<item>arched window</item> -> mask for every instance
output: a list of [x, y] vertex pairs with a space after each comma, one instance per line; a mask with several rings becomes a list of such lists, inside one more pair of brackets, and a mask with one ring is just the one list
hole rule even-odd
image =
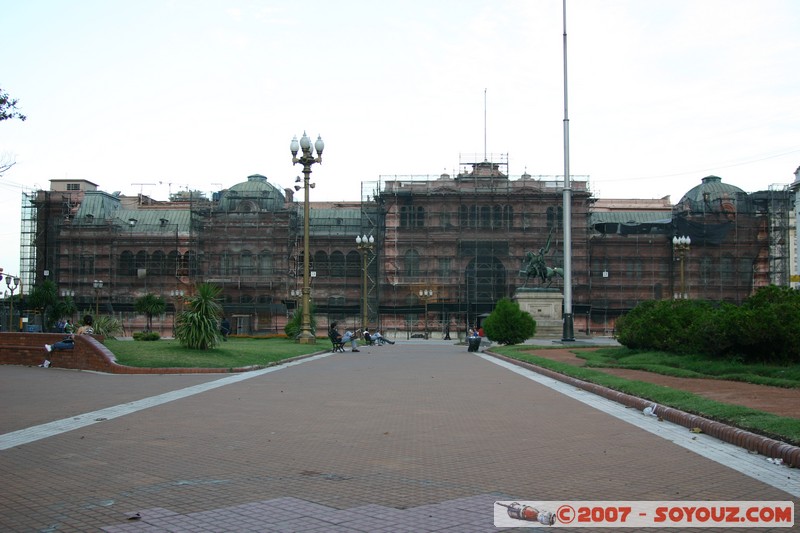
[[158, 250], [152, 253], [150, 264], [150, 272], [155, 276], [165, 275], [166, 261], [166, 256], [162, 250]]
[[190, 250], [184, 254], [183, 258], [183, 262], [188, 271], [188, 276], [195, 276], [199, 274], [199, 261], [197, 255], [194, 251]]
[[140, 251], [136, 253], [135, 262], [135, 267], [137, 275], [141, 277], [147, 273], [147, 253], [144, 251]]
[[361, 256], [358, 251], [349, 251], [346, 257], [346, 269], [348, 277], [353, 277], [358, 278], [361, 272]]
[[166, 268], [169, 275], [176, 275], [178, 271], [180, 264], [180, 259], [178, 251], [172, 250], [168, 255]]
[[119, 266], [119, 274], [125, 276], [130, 276], [134, 274], [134, 260], [132, 252], [127, 250], [120, 253]]
[[346, 271], [345, 258], [343, 253], [339, 251], [335, 251], [330, 254], [330, 273], [331, 277], [345, 277]]
[[330, 269], [328, 257], [327, 253], [323, 251], [318, 251], [314, 253], [313, 260], [314, 268], [318, 276], [330, 276]]
[[411, 277], [415, 277], [420, 275], [420, 258], [419, 254], [416, 250], [412, 249], [407, 251], [404, 257], [404, 271], [405, 275]]
[[563, 208], [559, 206], [556, 208], [552, 207], [548, 207], [546, 212], [547, 216], [547, 222], [548, 230], [552, 229], [555, 227], [559, 229], [559, 230], [563, 229]]

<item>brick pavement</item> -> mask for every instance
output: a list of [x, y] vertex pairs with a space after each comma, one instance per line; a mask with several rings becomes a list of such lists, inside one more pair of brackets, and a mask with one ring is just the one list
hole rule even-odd
[[[0, 451], [0, 473], [4, 492], [0, 507], [0, 529], [14, 531], [492, 531], [493, 500], [794, 500], [799, 498], [663, 439], [450, 344], [417, 342], [362, 349], [358, 354], [338, 354], [261, 374], [142, 410]], [[55, 369], [0, 367], [0, 400], [4, 407], [0, 428], [6, 432], [225, 378], [218, 376], [115, 376]]]

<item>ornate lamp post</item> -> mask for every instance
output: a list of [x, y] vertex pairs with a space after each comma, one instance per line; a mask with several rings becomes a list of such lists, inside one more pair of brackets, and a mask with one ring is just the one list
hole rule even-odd
[[420, 289], [418, 295], [423, 300], [425, 308], [424, 315], [425, 338], [428, 339], [429, 338], [428, 323], [428, 303], [433, 295], [433, 290], [429, 289]]
[[14, 331], [12, 327], [13, 323], [13, 302], [14, 292], [19, 286], [20, 278], [6, 275], [6, 283], [11, 295], [9, 302], [10, 302], [9, 331]]
[[[304, 177], [304, 236], [302, 306], [303, 304], [301, 332], [297, 341], [302, 344], [315, 344], [315, 336], [311, 330], [310, 311], [310, 282], [309, 231], [309, 196], [310, 180], [311, 168], [313, 164], [317, 163], [321, 164], [324, 143], [320, 135], [313, 146], [305, 131], [299, 142], [295, 135], [290, 144], [293, 164], [302, 164]], [[298, 151], [302, 151], [301, 157], [297, 157]], [[316, 149], [316, 156], [313, 155]]]
[[95, 316], [98, 316], [99, 312], [99, 293], [103, 286], [104, 281], [100, 280], [93, 280], [93, 286], [95, 294]]
[[686, 256], [690, 249], [691, 240], [689, 236], [674, 236], [672, 241], [674, 254], [677, 255], [678, 259], [680, 262], [680, 293], [675, 295], [675, 299], [684, 299], [688, 298], [685, 288], [685, 266]]
[[357, 248], [361, 251], [362, 259], [362, 330], [368, 326], [368, 268], [367, 270], [368, 256], [369, 252], [374, 249], [374, 237], [364, 235], [362, 236], [357, 236], [356, 239]]

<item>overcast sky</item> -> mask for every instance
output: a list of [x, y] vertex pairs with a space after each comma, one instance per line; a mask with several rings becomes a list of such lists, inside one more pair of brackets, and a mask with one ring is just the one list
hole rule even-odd
[[[301, 168], [292, 166], [288, 147], [293, 135], [322, 136], [326, 144], [323, 164], [314, 167], [313, 200], [359, 200], [361, 183], [381, 176], [453, 173], [475, 154], [508, 154], [509, 174], [564, 175], [564, 97], [562, 0], [303, 1], [224, 0], [0, 0], [0, 88], [19, 100], [28, 121], [0, 121], [0, 158], [17, 162], [0, 180], [0, 266], [17, 273], [21, 187], [48, 188], [50, 178], [85, 178], [109, 192], [145, 193], [159, 199], [188, 188], [209, 192], [234, 185], [259, 172], [280, 188], [290, 186]], [[750, 192], [792, 183], [800, 158], [800, 1], [788, 0], [567, 0], [570, 174], [588, 176], [591, 190], [600, 198], [659, 198], [669, 195], [673, 203], [709, 174]]]

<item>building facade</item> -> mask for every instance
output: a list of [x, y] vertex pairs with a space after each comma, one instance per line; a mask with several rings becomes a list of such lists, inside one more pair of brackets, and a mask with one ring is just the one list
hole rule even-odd
[[[489, 313], [500, 298], [513, 296], [519, 287], [541, 285], [520, 273], [527, 251], [542, 251], [549, 268], [563, 267], [563, 178], [555, 176], [509, 176], [504, 156], [464, 163], [456, 176], [385, 176], [363, 184], [360, 202], [311, 202], [309, 220], [312, 300], [319, 328], [334, 320], [350, 329], [360, 328], [364, 314], [371, 327], [402, 336], [441, 336], [462, 331]], [[51, 189], [24, 196], [23, 215], [23, 269], [34, 283], [49, 279], [83, 308], [118, 314], [129, 329], [141, 328], [144, 320], [133, 313], [133, 301], [147, 293], [162, 295], [169, 304], [167, 315], [155, 323], [169, 336], [173, 315], [197, 283], [209, 282], [221, 285], [225, 312], [239, 335], [280, 332], [296, 306], [303, 273], [303, 198], [295, 199], [291, 189], [281, 190], [260, 174], [208, 196], [187, 190], [162, 201], [101, 191], [98, 185], [84, 180], [52, 180]], [[570, 183], [572, 295], [575, 334], [612, 334], [616, 317], [645, 300], [684, 297], [739, 303], [763, 285], [789, 285], [793, 271], [794, 193], [787, 185], [749, 194], [710, 175], [672, 206], [668, 197], [657, 200], [593, 198], [585, 178], [574, 176]], [[675, 236], [690, 237], [689, 249], [680, 249], [672, 243]], [[356, 236], [373, 236], [372, 249], [357, 246]], [[549, 286], [563, 290], [563, 279], [556, 275]]]

